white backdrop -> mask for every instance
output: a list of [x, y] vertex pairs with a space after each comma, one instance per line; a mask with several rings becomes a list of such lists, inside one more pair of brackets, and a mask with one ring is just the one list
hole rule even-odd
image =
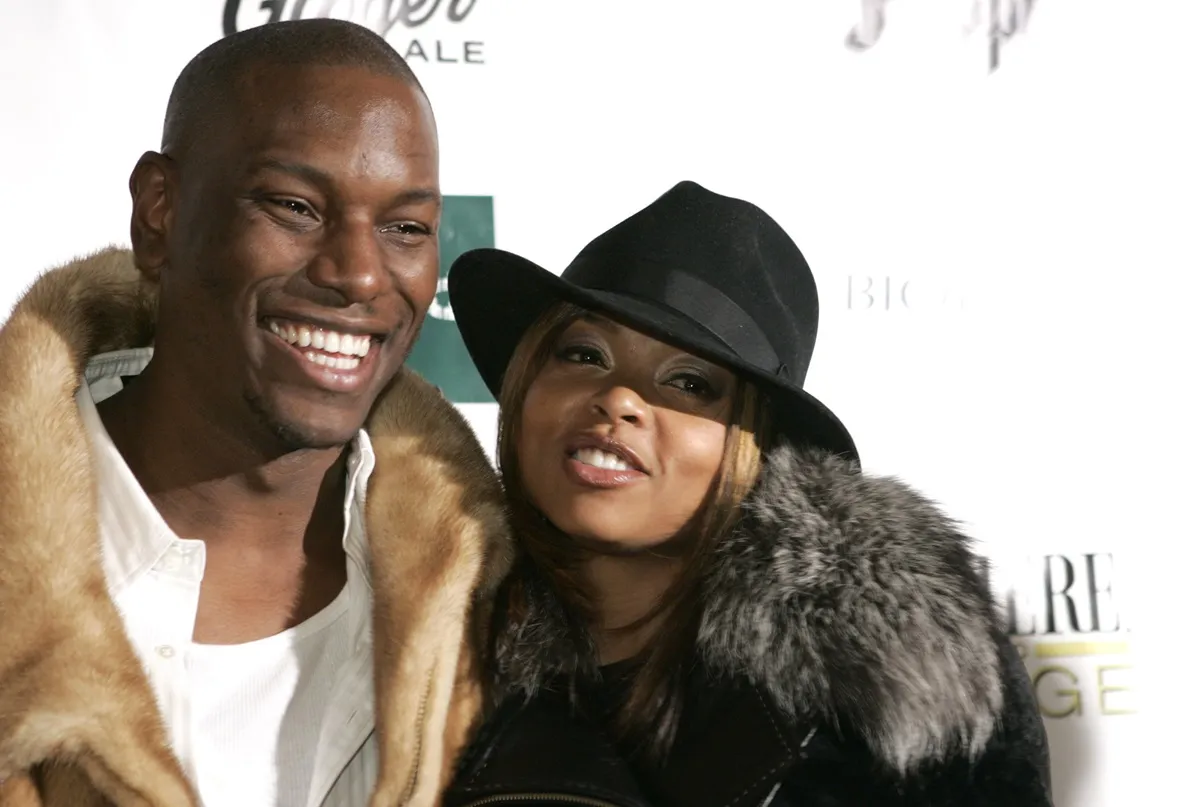
[[[586, 241], [685, 177], [761, 205], [793, 234], [819, 277], [822, 327], [808, 386], [852, 428], [869, 471], [902, 475], [967, 522], [996, 564], [996, 589], [1013, 600], [1015, 639], [1026, 652], [1050, 733], [1058, 807], [1196, 804], [1195, 788], [1175, 790], [1195, 744], [1193, 631], [1197, 530], [1195, 525], [1197, 226], [1197, 5], [1193, 0], [1039, 0], [1024, 31], [1004, 42], [995, 68], [986, 22], [990, 8], [1029, 5], [1018, 0], [977, 0], [985, 24], [970, 28], [973, 0], [893, 0], [880, 40], [864, 53], [847, 49], [844, 38], [860, 13], [860, 0], [576, 0], [403, 0], [399, 2], [244, 0], [233, 16], [240, 28], [266, 21], [270, 7], [368, 20], [385, 4], [414, 18], [391, 28], [387, 38], [411, 59], [439, 115], [445, 193], [494, 197], [496, 243], [559, 271]], [[8, 253], [0, 278], [0, 309], [5, 309], [41, 268], [128, 236], [127, 176], [139, 153], [156, 145], [172, 79], [194, 53], [221, 35], [227, 0], [4, 0], [0, 40], [0, 215]], [[465, 406], [484, 439], [491, 440], [493, 406]]]

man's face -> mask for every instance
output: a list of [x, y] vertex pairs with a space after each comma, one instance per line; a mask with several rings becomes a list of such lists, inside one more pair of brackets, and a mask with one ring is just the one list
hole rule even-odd
[[226, 423], [231, 416], [257, 441], [264, 426], [284, 450], [337, 446], [350, 440], [366, 419], [373, 402], [407, 357], [435, 292], [438, 275], [438, 230], [441, 207], [436, 130], [428, 103], [419, 91], [401, 80], [347, 67], [266, 68], [255, 71], [236, 87], [235, 113], [187, 152], [177, 167], [177, 189], [167, 221], [156, 358], [175, 363], [195, 381], [197, 402]]

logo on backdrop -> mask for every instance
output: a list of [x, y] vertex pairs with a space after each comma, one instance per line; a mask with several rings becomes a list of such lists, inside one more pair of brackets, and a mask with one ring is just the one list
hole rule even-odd
[[1133, 635], [1130, 615], [1123, 610], [1119, 557], [1109, 552], [1082, 553], [1029, 556], [1011, 569], [1006, 600], [1007, 632], [1028, 666], [1041, 712], [1046, 718], [1061, 719], [1132, 714], [1136, 712], [1134, 678], [1130, 641]]
[[226, 0], [223, 17], [224, 36], [258, 25], [286, 20], [314, 18], [338, 18], [358, 23], [373, 30], [386, 39], [411, 63], [484, 64], [484, 42], [455, 36], [423, 36], [423, 32], [432, 30], [456, 33], [475, 8], [477, 0]]
[[[974, 33], [983, 24], [987, 25], [989, 56], [989, 70], [993, 72], [999, 68], [1002, 49], [1007, 42], [1025, 31], [1036, 0], [960, 0], [965, 7], [964, 34]], [[874, 46], [882, 36], [886, 26], [887, 8], [892, 0], [861, 0], [861, 18], [846, 36], [846, 46], [852, 50], [865, 51]]]
[[846, 298], [847, 309], [856, 312], [894, 312], [940, 310], [955, 311], [968, 309], [968, 293], [961, 283], [953, 283], [937, 278], [916, 278], [897, 275], [858, 275], [847, 275]]
[[439, 232], [440, 260], [440, 276], [436, 295], [406, 365], [439, 387], [447, 398], [454, 403], [493, 403], [494, 399], [476, 370], [459, 332], [448, 299], [446, 278], [449, 267], [458, 256], [471, 249], [494, 246], [494, 223], [493, 198], [489, 196], [445, 196]]

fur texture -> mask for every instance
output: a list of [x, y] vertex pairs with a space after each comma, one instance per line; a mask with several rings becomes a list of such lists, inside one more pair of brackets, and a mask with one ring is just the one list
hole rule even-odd
[[[712, 675], [750, 681], [797, 723], [815, 717], [863, 738], [877, 758], [901, 774], [956, 755], [978, 756], [994, 732], [1002, 704], [1003, 677], [994, 631], [997, 617], [968, 541], [934, 505], [898, 481], [864, 475], [849, 461], [783, 444], [768, 455], [762, 480], [746, 503], [744, 517], [734, 534], [720, 544], [706, 580], [698, 639], [699, 657]], [[533, 575], [521, 573], [533, 592], [531, 611], [496, 650], [502, 689], [534, 693], [553, 675], [591, 675], [587, 652], [550, 590]]]
[[[152, 343], [156, 290], [141, 278], [126, 251], [110, 249], [47, 273], [23, 296], [0, 335], [0, 805], [86, 805], [110, 803], [122, 807], [187, 807], [198, 802], [168, 746], [152, 691], [107, 592], [101, 564], [89, 444], [74, 399], [87, 358], [102, 352]], [[494, 593], [510, 562], [509, 535], [499, 483], [464, 419], [434, 388], [406, 371], [397, 377], [377, 403], [368, 426], [377, 457], [366, 513], [374, 602], [378, 737], [381, 747], [380, 776], [372, 807], [433, 805], [479, 713], [482, 697], [477, 672], [478, 656]]]

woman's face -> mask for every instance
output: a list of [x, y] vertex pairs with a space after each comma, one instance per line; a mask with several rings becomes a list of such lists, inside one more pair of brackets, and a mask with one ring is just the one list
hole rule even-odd
[[599, 316], [586, 316], [570, 324], [554, 344], [550, 358], [529, 387], [523, 408], [517, 449], [522, 482], [534, 505], [559, 529], [600, 551], [635, 551], [659, 545], [675, 536], [701, 506], [720, 468], [736, 382], [731, 372]]

